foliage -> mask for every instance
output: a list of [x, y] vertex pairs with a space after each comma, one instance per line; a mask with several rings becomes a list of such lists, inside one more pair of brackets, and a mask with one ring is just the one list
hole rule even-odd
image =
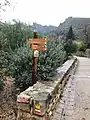
[[[3, 68], [6, 66], [3, 66], [7, 64], [5, 62], [8, 60], [4, 59], [4, 55], [6, 55], [2, 53], [4, 52], [0, 51], [0, 91], [3, 87], [4, 83], [3, 79], [3, 75], [6, 70], [6, 69]], [[7, 0], [2, 0], [4, 1], [0, 1], [0, 18], [1, 20], [1, 15], [2, 11], [5, 12], [6, 11], [5, 7], [8, 6], [10, 6], [10, 2]], [[1, 38], [0, 40], [0, 50], [2, 46], [1, 42]], [[1, 35], [1, 25], [0, 27], [0, 37]], [[6, 64], [3, 64], [4, 63]]]
[[[29, 36], [30, 38], [33, 36], [32, 33], [32, 29], [33, 29], [30, 25], [26, 25], [26, 24], [19, 22], [21, 21], [15, 21], [14, 19], [13, 23], [14, 22], [13, 24], [9, 23], [0, 24], [0, 52], [2, 53], [0, 57], [0, 61], [1, 71], [4, 71], [5, 74], [9, 74], [15, 79], [14, 82], [16, 86], [17, 87], [18, 87], [22, 90], [26, 89], [28, 86], [32, 85], [32, 64], [32, 55], [33, 51], [30, 48], [26, 43], [26, 40]], [[47, 77], [51, 77], [56, 68], [58, 67], [65, 61], [66, 57], [66, 53], [64, 50], [63, 44], [62, 44], [60, 40], [53, 40], [55, 41], [50, 40], [47, 45], [48, 47], [47, 51], [41, 51], [37, 62], [37, 79], [45, 80], [50, 78]], [[41, 34], [39, 34], [39, 37], [44, 36]]]
[[66, 57], [67, 55], [66, 59], [69, 59], [67, 58], [73, 54], [71, 53], [75, 53], [77, 51], [77, 47], [76, 43], [73, 42], [73, 41], [75, 37], [72, 29], [72, 25], [69, 29], [68, 33], [67, 34], [66, 40], [64, 44], [64, 49], [66, 52]]
[[46, 47], [48, 47], [47, 51], [42, 51], [44, 52], [41, 51], [39, 56], [38, 61], [37, 73], [39, 77], [43, 80], [45, 80], [52, 76], [53, 76], [53, 72], [55, 72], [55, 69], [61, 65], [64, 61], [66, 56], [66, 52], [64, 50], [63, 46], [60, 41], [61, 40], [55, 40], [57, 41], [53, 40], [55, 41], [48, 41], [48, 46]]
[[85, 44], [87, 44], [87, 48], [90, 48], [90, 24], [84, 24], [83, 29], [84, 36]]
[[72, 26], [70, 26], [69, 30], [66, 37], [66, 40], [70, 39], [74, 40], [75, 38], [75, 36], [73, 32]]
[[0, 52], [0, 89], [2, 89], [4, 84], [4, 78], [5, 76], [10, 74], [8, 68], [10, 58], [9, 57], [9, 53], [2, 50]]
[[[32, 28], [31, 26], [26, 24], [19, 21], [13, 20], [13, 24], [9, 23], [0, 23], [0, 71], [4, 73], [4, 75], [11, 74], [12, 72], [11, 67], [9, 70], [9, 66], [12, 64], [13, 66], [13, 61], [14, 63], [16, 59], [17, 59], [19, 58], [15, 58], [14, 62], [12, 59], [14, 58], [12, 57], [15, 53], [17, 54], [17, 51], [21, 51], [18, 49], [19, 47], [25, 49], [23, 48], [23, 44], [27, 43], [26, 42], [26, 40], [28, 37], [32, 37]], [[14, 73], [12, 76], [16, 77]], [[22, 55], [23, 57], [25, 56], [23, 55]], [[15, 72], [14, 70], [13, 73]], [[15, 56], [17, 57], [19, 56]]]
[[3, 11], [7, 11], [5, 9], [5, 6], [10, 6], [10, 2], [7, 0], [2, 0], [4, 1], [0, 1], [0, 14], [2, 10]]
[[38, 34], [39, 38], [44, 38], [45, 34], [44, 36], [44, 33], [40, 33]]
[[77, 50], [77, 44], [73, 42], [70, 40], [68, 40], [68, 42], [64, 44], [64, 48], [67, 54], [67, 55], [71, 55], [71, 54], [76, 52]]
[[77, 46], [78, 51], [85, 51], [87, 47], [87, 45], [84, 40], [78, 40], [74, 42], [78, 45]]
[[30, 37], [32, 37], [32, 27], [31, 26], [26, 24], [19, 21], [13, 20], [13, 24], [9, 23], [5, 23], [0, 25], [0, 40], [1, 46], [0, 44], [1, 47], [6, 49], [7, 51], [8, 49], [8, 48], [14, 51], [17, 47], [19, 47], [23, 45], [23, 43], [25, 43], [27, 38]]
[[0, 19], [1, 21], [3, 12], [5, 12], [7, 7], [7, 6], [11, 6], [11, 1], [7, 0], [0, 0]]
[[14, 76], [15, 80], [15, 84], [17, 88], [18, 87], [22, 89], [22, 88], [25, 89], [31, 84], [31, 78], [32, 74], [31, 76], [32, 70], [32, 51], [27, 45], [23, 45], [23, 46], [17, 49], [15, 49], [15, 50], [11, 56], [11, 62], [9, 68], [11, 72], [13, 78]]
[[[31, 81], [32, 73], [32, 50], [26, 45], [23, 46], [19, 48], [14, 51], [11, 57], [11, 63], [9, 67], [13, 77], [15, 78], [15, 85], [21, 89], [25, 89], [26, 88], [30, 85], [32, 85]], [[59, 66], [63, 63], [65, 59], [65, 55], [66, 55], [62, 45], [59, 40], [55, 41], [48, 41], [48, 50], [46, 51], [41, 51], [38, 59], [37, 66], [37, 79], [40, 79], [45, 80], [49, 78], [47, 77], [50, 77], [54, 74], [52, 74], [58, 66]]]
[[9, 59], [10, 55], [9, 53], [2, 50], [0, 52], [0, 69], [4, 69], [8, 67], [10, 58]]

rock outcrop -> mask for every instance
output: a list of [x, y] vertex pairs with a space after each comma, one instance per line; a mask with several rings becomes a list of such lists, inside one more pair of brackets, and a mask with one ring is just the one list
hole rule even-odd
[[87, 36], [85, 35], [88, 34], [88, 38], [90, 38], [90, 34], [89, 36], [90, 32], [90, 18], [77, 18], [69, 17], [62, 23], [60, 23], [60, 24], [56, 30], [55, 32], [54, 30], [54, 33], [52, 32], [51, 31], [50, 36], [56, 37], [62, 39], [64, 39], [70, 27], [71, 26], [72, 26], [74, 34], [75, 34], [76, 39], [83, 39], [81, 40], [86, 39]]

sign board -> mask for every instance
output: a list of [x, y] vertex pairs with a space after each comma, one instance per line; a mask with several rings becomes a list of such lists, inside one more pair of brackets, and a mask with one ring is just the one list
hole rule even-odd
[[43, 38], [39, 38], [35, 39], [36, 38], [32, 39], [29, 39], [29, 43], [32, 44], [46, 44], [47, 40]]
[[43, 46], [41, 45], [36, 45], [32, 44], [32, 48], [33, 50], [37, 50], [42, 51], [40, 50], [44, 51], [42, 50], [47, 50], [47, 46], [46, 48], [43, 44]]
[[30, 39], [29, 38], [28, 43], [31, 44], [32, 49], [35, 50], [42, 51], [47, 50], [47, 45], [46, 47], [47, 41], [47, 39], [45, 38], [32, 38], [34, 39]]

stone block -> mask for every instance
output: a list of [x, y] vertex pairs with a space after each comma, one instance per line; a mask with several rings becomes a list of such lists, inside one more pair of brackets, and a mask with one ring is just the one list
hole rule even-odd
[[85, 53], [86, 57], [90, 58], [90, 49], [86, 49]]
[[18, 109], [19, 109], [26, 112], [30, 112], [30, 107], [28, 103], [17, 103]]

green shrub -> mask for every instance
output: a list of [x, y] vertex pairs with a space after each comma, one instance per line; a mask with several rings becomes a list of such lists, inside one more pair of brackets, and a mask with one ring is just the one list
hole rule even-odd
[[71, 55], [77, 51], [77, 45], [74, 41], [73, 43], [71, 39], [68, 39], [68, 41], [64, 43], [64, 49], [66, 52], [66, 57], [67, 55], [66, 59], [68, 59], [69, 56], [73, 56]]
[[62, 45], [61, 41], [57, 40], [55, 41], [48, 41], [47, 47], [48, 47], [47, 51], [42, 51], [44, 52], [41, 51], [38, 59], [37, 72], [38, 76], [43, 80], [49, 79], [49, 77], [53, 76], [53, 72], [54, 73], [56, 68], [63, 64], [63, 63], [66, 58], [66, 52], [64, 51], [63, 44]]
[[10, 54], [9, 53], [2, 50], [0, 50], [0, 91], [3, 87], [4, 83], [4, 77], [10, 74], [8, 69], [10, 57]]
[[[11, 62], [9, 67], [13, 77], [15, 78], [15, 84], [17, 88], [18, 86], [21, 90], [25, 89], [31, 85], [32, 85], [32, 56], [32, 52], [31, 48], [30, 48], [26, 45], [24, 45], [24, 46], [17, 49], [13, 53], [11, 57]], [[53, 74], [53, 73], [57, 67], [58, 67], [64, 62], [66, 54], [63, 48], [63, 46], [60, 42], [59, 40], [55, 41], [48, 41], [48, 50], [46, 51], [42, 51], [40, 52], [39, 57], [37, 63], [37, 79], [45, 80], [54, 75]]]
[[85, 51], [87, 47], [87, 43], [86, 45], [85, 41], [81, 40], [78, 40], [74, 42], [77, 44], [78, 51]]
[[16, 78], [15, 79], [15, 83], [16, 87], [19, 87], [22, 91], [22, 89], [26, 89], [31, 83], [31, 79], [32, 73], [31, 75], [32, 71], [32, 50], [28, 47], [30, 46], [25, 45], [24, 46], [19, 48], [15, 50], [11, 56], [11, 62], [9, 66], [10, 72], [11, 70], [12, 77]]
[[0, 69], [7, 68], [9, 63], [10, 58], [10, 54], [9, 53], [2, 50], [0, 50]]

